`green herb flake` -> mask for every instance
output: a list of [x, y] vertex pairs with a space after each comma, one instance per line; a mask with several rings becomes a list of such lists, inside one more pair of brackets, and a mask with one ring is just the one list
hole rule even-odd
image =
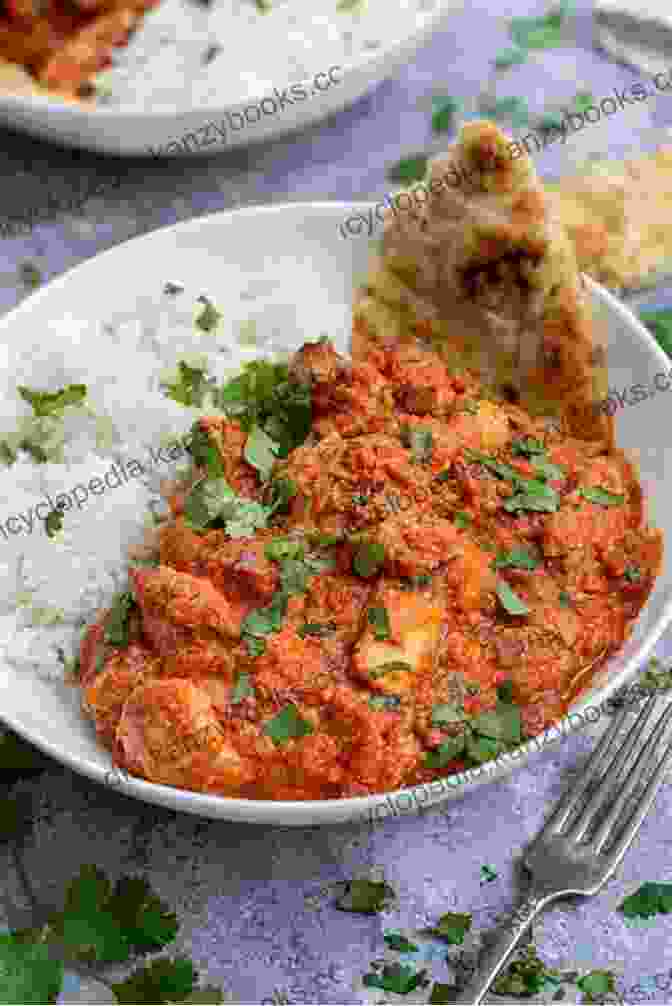
[[385, 549], [383, 544], [372, 542], [365, 542], [360, 545], [353, 558], [353, 569], [356, 574], [361, 577], [367, 579], [377, 574], [380, 570], [384, 562], [385, 556]]
[[447, 912], [439, 918], [436, 926], [432, 927], [432, 932], [438, 935], [451, 945], [459, 945], [463, 944], [465, 934], [471, 929], [472, 923], [472, 917], [471, 913], [461, 913]]
[[384, 605], [369, 607], [367, 614], [368, 623], [371, 627], [376, 640], [386, 640], [390, 638], [390, 624], [388, 614]]
[[466, 717], [462, 708], [456, 704], [450, 703], [444, 703], [433, 706], [431, 721], [433, 725], [443, 725], [452, 723], [465, 721]]
[[439, 1004], [449, 1004], [455, 1002], [456, 986], [444, 983], [434, 982], [428, 1001], [429, 1006], [439, 1006]]
[[115, 599], [111, 607], [110, 613], [107, 619], [105, 629], [105, 642], [112, 646], [122, 648], [128, 647], [130, 618], [132, 612], [137, 606], [133, 595], [129, 592], [122, 592]]
[[456, 115], [460, 111], [462, 104], [460, 100], [452, 97], [443, 97], [437, 96], [433, 98], [433, 110], [431, 123], [433, 132], [438, 134], [452, 131], [455, 126]]
[[433, 769], [440, 769], [446, 767], [450, 762], [462, 757], [466, 748], [466, 742], [467, 734], [463, 733], [453, 737], [449, 737], [436, 749], [427, 753], [425, 760], [425, 767]]
[[533, 945], [528, 945], [522, 952], [519, 958], [515, 960], [496, 978], [491, 987], [491, 991], [497, 995], [509, 998], [530, 998], [545, 989], [549, 982], [557, 986], [561, 974], [557, 969], [547, 968], [543, 961], [539, 958]]
[[424, 154], [423, 154], [400, 160], [387, 170], [387, 178], [392, 182], [400, 184], [410, 184], [417, 181], [422, 181], [426, 176], [429, 157]]
[[662, 309], [664, 310], [644, 311], [640, 311], [639, 316], [644, 325], [647, 327], [663, 350], [672, 358], [672, 309]]
[[403, 953], [414, 953], [419, 952], [420, 948], [401, 934], [393, 931], [386, 931], [384, 934], [384, 942], [393, 950]]
[[243, 430], [248, 432], [256, 425], [262, 428], [269, 437], [278, 444], [277, 457], [286, 458], [290, 451], [304, 442], [312, 426], [311, 388], [295, 380], [290, 376], [288, 364], [257, 360], [245, 365], [243, 372], [221, 388], [217, 396], [217, 403], [224, 412], [238, 422]]
[[289, 508], [290, 500], [298, 494], [298, 488], [292, 479], [281, 477], [272, 480], [266, 487], [265, 494], [265, 499], [272, 513], [285, 513]]
[[245, 672], [240, 672], [231, 695], [230, 701], [232, 705], [240, 704], [245, 698], [253, 696], [255, 693], [249, 673]]
[[194, 531], [202, 531], [216, 527], [223, 527], [231, 538], [251, 537], [256, 529], [266, 527], [271, 510], [258, 502], [235, 495], [224, 478], [200, 480], [192, 486], [186, 498], [184, 506], [184, 516], [185, 524]]
[[622, 505], [625, 501], [625, 496], [612, 493], [600, 487], [581, 487], [579, 490], [580, 495], [590, 502], [604, 506], [615, 506]]
[[264, 550], [266, 557], [273, 561], [280, 561], [284, 559], [303, 559], [305, 552], [305, 548], [302, 542], [298, 540], [286, 537], [277, 537], [266, 543]]
[[244, 460], [257, 470], [262, 481], [268, 481], [279, 452], [279, 445], [259, 426], [254, 426], [248, 436], [244, 450]]
[[195, 325], [205, 333], [210, 334], [216, 329], [223, 315], [206, 296], [202, 295], [196, 299], [204, 306], [202, 310], [195, 319]]
[[507, 69], [513, 66], [519, 65], [523, 63], [527, 60], [527, 53], [524, 49], [513, 47], [499, 53], [494, 60], [494, 64], [497, 69]]
[[206, 366], [191, 366], [181, 359], [178, 363], [178, 378], [173, 382], [169, 382], [164, 385], [168, 390], [165, 396], [187, 407], [202, 407], [206, 393], [214, 387], [214, 380], [206, 378]]
[[526, 548], [518, 548], [507, 551], [500, 551], [492, 564], [494, 569], [512, 568], [529, 570], [530, 571], [534, 570], [539, 566], [539, 562]]
[[509, 678], [497, 686], [497, 690], [498, 700], [503, 703], [513, 704], [513, 681]]
[[457, 511], [454, 516], [453, 521], [454, 525], [460, 530], [465, 529], [472, 523], [472, 519], [470, 515], [463, 511]]
[[274, 717], [263, 725], [263, 733], [270, 737], [276, 745], [282, 745], [292, 739], [299, 739], [314, 732], [312, 725], [301, 718], [296, 706], [290, 703]]
[[354, 879], [347, 883], [347, 890], [336, 902], [336, 907], [343, 911], [365, 914], [376, 914], [391, 906], [396, 900], [396, 894], [393, 888], [383, 881], [378, 882], [366, 879]]
[[516, 705], [500, 701], [495, 710], [490, 710], [483, 712], [472, 720], [470, 724], [472, 729], [477, 733], [489, 738], [502, 741], [516, 745], [520, 743], [522, 729], [520, 708]]
[[571, 596], [566, 590], [561, 590], [559, 593], [559, 603], [561, 607], [571, 607]]
[[0, 1001], [4, 1003], [19, 1003], [40, 1006], [46, 1003], [55, 1003], [58, 999], [63, 981], [64, 971], [63, 962], [57, 959], [50, 947], [44, 943], [25, 941], [20, 933], [10, 932], [1, 932], [0, 937]]
[[122, 982], [114, 983], [110, 986], [118, 1002], [124, 1004], [163, 1004], [184, 1002], [186, 997], [191, 994], [198, 979], [198, 974], [191, 961], [184, 957], [171, 958], [161, 957], [154, 960], [149, 964], [134, 971]]
[[587, 1004], [596, 1003], [603, 1003], [605, 995], [616, 993], [615, 977], [612, 972], [605, 970], [594, 970], [580, 977], [576, 983], [578, 987], [584, 994], [582, 1002]]
[[370, 973], [363, 976], [363, 986], [377, 988], [401, 995], [407, 994], [425, 983], [426, 970], [416, 971], [410, 966], [395, 962], [391, 964], [385, 964], [380, 974]]
[[672, 910], [672, 883], [645, 882], [638, 890], [623, 901], [618, 909], [627, 919], [640, 918], [650, 918], [659, 914], [669, 914]]
[[535, 472], [542, 478], [549, 480], [564, 480], [566, 477], [566, 472], [563, 468], [548, 461], [543, 460], [541, 461], [533, 461]]
[[87, 386], [83, 384], [70, 384], [56, 392], [40, 391], [32, 390], [24, 386], [18, 386], [17, 390], [23, 399], [30, 404], [36, 417], [40, 418], [49, 416], [62, 417], [65, 408], [69, 406], [82, 406], [87, 394]]
[[188, 443], [187, 450], [191, 455], [195, 464], [206, 469], [208, 478], [213, 480], [224, 477], [224, 468], [222, 460], [216, 447], [212, 444], [208, 435], [197, 421], [192, 428]]
[[626, 566], [624, 573], [625, 578], [631, 583], [636, 583], [641, 581], [643, 573], [640, 567], [636, 564], [630, 564]]
[[63, 510], [59, 508], [55, 508], [49, 512], [45, 520], [45, 530], [48, 537], [53, 538], [58, 532], [62, 530], [63, 518]]
[[500, 602], [508, 614], [516, 616], [524, 616], [529, 614], [530, 609], [513, 591], [506, 581], [499, 580], [496, 589], [497, 596]]
[[511, 445], [511, 453], [515, 456], [522, 456], [530, 459], [538, 456], [542, 456], [546, 454], [546, 447], [542, 442], [536, 439], [527, 437], [529, 438], [520, 438], [513, 441]]
[[482, 883], [488, 883], [493, 881], [497, 879], [498, 875], [496, 871], [491, 867], [486, 864], [481, 867], [481, 871]]
[[336, 629], [335, 623], [331, 622], [327, 623], [310, 622], [306, 622], [297, 630], [298, 634], [301, 638], [309, 637], [318, 638], [325, 638], [333, 634]]

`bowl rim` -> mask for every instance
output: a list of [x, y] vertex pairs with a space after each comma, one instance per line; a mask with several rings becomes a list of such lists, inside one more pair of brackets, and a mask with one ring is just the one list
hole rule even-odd
[[[672, 591], [655, 622], [637, 648], [613, 677], [576, 703], [561, 720], [516, 749], [516, 757], [493, 759], [467, 771], [416, 785], [364, 796], [302, 801], [254, 800], [210, 794], [155, 783], [125, 774], [110, 762], [109, 768], [69, 753], [47, 739], [31, 736], [30, 730], [13, 721], [13, 717], [0, 710], [0, 717], [12, 730], [56, 761], [105, 786], [115, 790], [109, 776], [125, 777], [123, 793], [149, 803], [209, 818], [260, 824], [275, 824], [295, 826], [325, 825], [372, 820], [372, 810], [404, 794], [411, 795], [428, 786], [442, 784], [445, 791], [403, 813], [415, 813], [423, 806], [434, 806], [451, 797], [459, 797], [469, 789], [505, 776], [536, 753], [558, 741], [577, 731], [570, 719], [605, 701], [634, 678], [672, 620]], [[340, 217], [344, 214], [372, 210], [379, 204], [366, 200], [350, 201], [310, 201], [252, 205], [233, 210], [220, 211], [171, 224], [143, 233], [104, 250], [55, 277], [36, 290], [0, 319], [0, 335], [51, 293], [70, 282], [72, 273], [99, 267], [99, 259], [120, 254], [127, 244], [153, 240], [160, 231], [197, 231], [204, 226], [221, 226], [222, 220], [261, 214]], [[591, 295], [619, 317], [625, 326], [654, 359], [669, 370], [670, 361], [653, 336], [628, 307], [602, 286], [587, 276], [582, 276]], [[458, 784], [445, 783], [449, 778], [461, 778]], [[101, 754], [110, 754], [101, 748]]]

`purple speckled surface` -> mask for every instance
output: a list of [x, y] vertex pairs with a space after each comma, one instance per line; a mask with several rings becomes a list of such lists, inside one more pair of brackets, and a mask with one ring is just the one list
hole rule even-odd
[[[57, 902], [64, 885], [83, 863], [97, 863], [111, 874], [143, 870], [183, 920], [175, 949], [190, 953], [208, 981], [222, 985], [234, 1003], [270, 1001], [274, 993], [296, 1003], [358, 1003], [357, 981], [383, 949], [383, 928], [417, 928], [448, 910], [472, 912], [478, 934], [502, 921], [524, 891], [516, 860], [595, 742], [585, 734], [539, 754], [507, 781], [488, 785], [440, 809], [371, 826], [287, 829], [204, 821], [147, 806], [97, 786], [58, 766], [21, 787], [32, 793], [36, 818], [34, 834], [24, 848], [25, 869], [39, 901]], [[403, 73], [345, 111], [311, 129], [266, 146], [190, 161], [119, 160], [64, 151], [4, 130], [0, 163], [0, 214], [43, 199], [47, 188], [61, 194], [120, 171], [125, 175], [121, 188], [87, 201], [78, 215], [58, 215], [25, 237], [0, 240], [0, 306], [8, 309], [26, 294], [15, 276], [20, 262], [30, 259], [50, 278], [130, 236], [198, 214], [260, 202], [321, 199], [380, 198], [389, 188], [384, 169], [401, 156], [423, 149], [429, 141], [432, 92], [472, 98], [487, 82], [490, 59], [508, 44], [505, 17], [544, 9], [476, 0], [448, 21]], [[614, 878], [598, 897], [552, 906], [534, 924], [534, 941], [547, 963], [563, 968], [612, 968], [619, 976], [625, 1003], [664, 1003], [672, 1001], [672, 916], [660, 917], [647, 929], [628, 926], [614, 909], [645, 880], [672, 881], [672, 785], [665, 785], [636, 842]], [[633, 72], [590, 49], [590, 11], [584, 5], [576, 18], [577, 47], [548, 52], [536, 63], [511, 70], [497, 84], [498, 94], [525, 94], [533, 112], [585, 88], [600, 98], [638, 78]], [[650, 126], [672, 122], [672, 99], [661, 94], [633, 113], [626, 109], [580, 141], [619, 156], [647, 145]], [[400, 894], [399, 907], [380, 918], [345, 914], [333, 908], [333, 885], [363, 868], [380, 866]], [[553, 174], [577, 153], [558, 145], [539, 156], [539, 170]], [[7, 889], [18, 908], [0, 923], [18, 924], [22, 896], [7, 859], [2, 862]], [[481, 884], [481, 865], [492, 865], [499, 875], [492, 883]], [[666, 290], [649, 294], [646, 303], [671, 303]], [[659, 657], [672, 656], [670, 634], [658, 647]]]

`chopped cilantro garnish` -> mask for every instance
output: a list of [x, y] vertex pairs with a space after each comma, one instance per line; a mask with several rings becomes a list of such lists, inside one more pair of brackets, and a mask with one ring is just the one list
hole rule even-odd
[[515, 998], [530, 998], [543, 990], [549, 981], [556, 985], [560, 976], [560, 972], [553, 968], [549, 969], [537, 955], [534, 946], [528, 945], [523, 951], [518, 959], [514, 960], [495, 980], [491, 986], [491, 991], [497, 995]]
[[303, 559], [305, 554], [305, 548], [302, 542], [298, 540], [286, 537], [277, 537], [266, 543], [264, 550], [266, 557], [275, 561], [280, 561], [284, 559]]
[[411, 458], [414, 463], [425, 463], [431, 460], [433, 448], [433, 436], [431, 430], [418, 426], [412, 426], [408, 424], [403, 424], [400, 432], [402, 443], [411, 450]]
[[419, 952], [419, 947], [401, 934], [391, 931], [385, 931], [384, 936], [385, 942], [391, 949], [401, 953], [412, 953]]
[[497, 584], [496, 591], [498, 597], [503, 607], [510, 615], [519, 616], [523, 616], [529, 614], [529, 608], [513, 591], [506, 581], [499, 580]]
[[449, 132], [454, 128], [456, 115], [459, 111], [462, 104], [460, 100], [452, 97], [445, 97], [435, 96], [432, 101], [433, 107], [433, 111], [431, 123], [433, 133], [440, 133]]
[[566, 478], [566, 471], [561, 467], [545, 460], [538, 461], [534, 460], [533, 463], [536, 473], [541, 477], [548, 480], [560, 480]]
[[409, 184], [416, 181], [421, 181], [425, 178], [429, 159], [427, 155], [423, 154], [400, 160], [388, 169], [387, 176], [390, 181], [401, 184]]
[[266, 527], [270, 509], [257, 502], [235, 495], [224, 478], [200, 479], [189, 491], [184, 506], [184, 519], [187, 526], [196, 531], [202, 531], [216, 527], [223, 527], [228, 535], [233, 538], [253, 536], [255, 529]]
[[24, 386], [18, 386], [17, 389], [22, 398], [31, 405], [35, 416], [39, 418], [50, 416], [62, 416], [64, 409], [69, 406], [81, 406], [87, 394], [87, 386], [83, 384], [70, 384], [56, 392], [40, 391], [34, 391]]
[[571, 596], [566, 590], [561, 590], [559, 593], [559, 604], [563, 607], [571, 607]]
[[410, 966], [395, 962], [391, 964], [384, 964], [381, 974], [371, 973], [364, 975], [362, 980], [365, 987], [378, 988], [401, 995], [405, 995], [424, 984], [426, 979], [426, 970], [416, 971]]
[[486, 864], [481, 867], [481, 875], [483, 879], [482, 882], [484, 883], [491, 882], [497, 879], [498, 875], [496, 871], [491, 867]]
[[[520, 510], [530, 510], [540, 512], [556, 512], [561, 502], [559, 496], [552, 488], [544, 486], [540, 483], [536, 483], [543, 486], [543, 491], [536, 490], [532, 492], [528, 491], [521, 492], [506, 500], [503, 508], [508, 512], [514, 513]], [[533, 483], [527, 481], [527, 487], [532, 487]]]
[[400, 585], [404, 590], [416, 590], [425, 588], [430, 586], [432, 582], [432, 576], [429, 574], [418, 574], [412, 576], [406, 577], [401, 580]]
[[45, 520], [45, 529], [49, 538], [53, 537], [62, 529], [63, 519], [63, 509], [56, 508], [49, 512]]
[[384, 605], [374, 606], [369, 608], [367, 614], [368, 623], [372, 628], [374, 636], [377, 640], [386, 640], [390, 638], [390, 624], [388, 614]]
[[660, 346], [671, 358], [672, 356], [672, 309], [664, 309], [655, 311], [640, 311], [639, 315], [644, 325], [649, 329]]
[[291, 379], [287, 365], [258, 359], [247, 364], [241, 374], [231, 380], [219, 390], [218, 404], [226, 413], [237, 421], [246, 432], [257, 425], [278, 445], [277, 456], [284, 459], [294, 447], [303, 443], [311, 429], [312, 421], [311, 389]]
[[203, 304], [203, 308], [195, 320], [196, 326], [206, 333], [210, 333], [215, 330], [222, 316], [222, 314], [206, 296], [202, 295], [197, 298], [199, 303]]
[[538, 559], [531, 555], [527, 549], [523, 548], [518, 548], [507, 551], [499, 551], [497, 558], [492, 562], [493, 569], [512, 568], [534, 570], [538, 567], [539, 563]]
[[465, 529], [471, 524], [472, 520], [471, 516], [467, 513], [463, 511], [457, 511], [454, 516], [453, 521], [455, 525], [458, 529]]
[[283, 513], [287, 511], [289, 506], [290, 500], [298, 494], [298, 489], [295, 483], [291, 479], [279, 477], [274, 479], [266, 485], [265, 498], [270, 508], [273, 513]]
[[497, 686], [497, 693], [499, 701], [505, 703], [513, 703], [513, 681], [509, 678]]
[[47, 944], [36, 942], [26, 942], [20, 933], [0, 932], [0, 1001], [7, 1003], [18, 1003], [36, 1005], [56, 1002], [62, 986], [64, 971], [63, 961], [59, 960]]
[[456, 987], [445, 983], [434, 982], [428, 1001], [429, 1006], [440, 1006], [440, 1004], [449, 1004], [455, 1001]]
[[450, 703], [442, 703], [434, 706], [432, 712], [432, 724], [439, 725], [464, 721], [466, 717], [463, 710], [460, 706]]
[[465, 934], [471, 929], [472, 923], [472, 915], [469, 913], [460, 913], [448, 912], [441, 916], [436, 924], [432, 929], [432, 932], [444, 939], [449, 945], [459, 945], [463, 944]]
[[216, 479], [224, 476], [224, 467], [218, 451], [210, 441], [209, 436], [197, 421], [192, 428], [187, 448], [197, 466], [206, 467], [208, 479]]
[[249, 673], [240, 671], [230, 699], [232, 705], [236, 705], [241, 703], [243, 699], [252, 696], [255, 694]]
[[248, 436], [244, 450], [244, 460], [257, 470], [262, 481], [267, 481], [276, 462], [279, 449], [279, 445], [259, 426], [254, 426]]
[[377, 574], [380, 570], [385, 558], [385, 549], [383, 544], [372, 542], [364, 542], [359, 547], [353, 558], [353, 569], [356, 574], [363, 578], [369, 578]]
[[562, 25], [567, 11], [559, 5], [547, 14], [542, 16], [520, 16], [511, 18], [509, 24], [510, 37], [518, 47], [525, 50], [534, 49], [546, 49], [555, 48], [562, 45], [563, 37]]
[[546, 454], [546, 448], [542, 442], [533, 438], [521, 438], [513, 441], [511, 445], [511, 453], [515, 456], [523, 456], [529, 459], [537, 456]]
[[500, 701], [495, 710], [488, 710], [481, 713], [470, 722], [472, 730], [481, 735], [493, 739], [519, 745], [521, 738], [521, 716], [519, 707], [510, 703]]
[[501, 51], [494, 60], [494, 64], [497, 69], [506, 69], [524, 63], [527, 58], [527, 53], [524, 49], [516, 48], [511, 48]]
[[622, 505], [625, 501], [625, 496], [612, 493], [600, 487], [580, 487], [579, 492], [584, 498], [590, 502], [606, 506], [613, 506]]
[[467, 733], [466, 732], [453, 737], [448, 737], [436, 750], [428, 752], [425, 759], [425, 766], [434, 769], [443, 768], [452, 761], [463, 755], [465, 751]]
[[105, 642], [114, 647], [127, 648], [129, 640], [129, 625], [131, 612], [136, 608], [136, 602], [131, 592], [123, 592], [115, 598], [106, 622], [105, 633]]
[[649, 918], [659, 914], [668, 914], [672, 912], [672, 883], [645, 882], [636, 892], [625, 899], [619, 907], [619, 911], [628, 918]]
[[297, 631], [299, 636], [303, 638], [307, 636], [318, 638], [324, 638], [333, 634], [336, 628], [333, 622], [326, 623], [308, 622], [301, 625]]
[[198, 974], [191, 961], [183, 957], [174, 958], [160, 957], [143, 967], [137, 969], [122, 982], [112, 984], [111, 987], [116, 997], [117, 1002], [124, 1004], [152, 1003], [157, 1004], [180, 1003], [191, 993], [198, 978]]
[[290, 703], [275, 716], [264, 724], [263, 732], [273, 740], [276, 745], [281, 745], [292, 739], [297, 739], [312, 734], [314, 730], [311, 724], [302, 719], [295, 705]]
[[178, 377], [174, 382], [166, 383], [164, 387], [168, 388], [167, 397], [187, 407], [202, 407], [206, 392], [214, 389], [215, 381], [206, 377], [206, 365], [199, 367], [189, 365], [181, 359], [178, 363]]
[[624, 571], [625, 578], [631, 583], [635, 583], [641, 581], [642, 577], [642, 572], [640, 567], [636, 564], [629, 564]]
[[355, 913], [370, 914], [376, 914], [388, 907], [397, 899], [394, 889], [384, 881], [379, 882], [367, 879], [354, 879], [348, 882], [346, 891], [336, 902], [336, 907], [341, 910]]
[[605, 995], [616, 992], [615, 977], [612, 972], [605, 970], [594, 970], [578, 979], [576, 983], [579, 989], [583, 992], [585, 997], [582, 1002], [587, 1004], [604, 1002]]

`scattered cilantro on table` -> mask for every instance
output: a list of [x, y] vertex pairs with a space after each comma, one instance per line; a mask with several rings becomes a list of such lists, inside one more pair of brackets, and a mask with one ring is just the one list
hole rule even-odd
[[362, 878], [356, 878], [346, 883], [346, 891], [336, 900], [335, 907], [342, 911], [365, 914], [376, 914], [387, 908], [396, 901], [396, 893], [392, 887], [383, 880], [378, 881]]
[[520, 48], [514, 47], [502, 51], [495, 57], [494, 64], [497, 69], [507, 69], [513, 66], [519, 65], [523, 63], [527, 60], [527, 50]]
[[486, 883], [494, 881], [498, 878], [498, 874], [492, 867], [485, 863], [481, 868], [482, 883]]
[[599, 970], [594, 970], [579, 978], [576, 983], [578, 987], [584, 994], [582, 1002], [586, 1004], [595, 1003], [603, 1003], [605, 995], [616, 992], [615, 977], [611, 971]]
[[198, 978], [198, 974], [191, 961], [183, 957], [174, 958], [162, 957], [156, 959], [149, 964], [136, 970], [122, 982], [112, 984], [111, 987], [119, 1003], [129, 1004], [146, 1003], [158, 1004], [181, 1003], [194, 991], [194, 986]]
[[377, 988], [401, 995], [406, 995], [418, 987], [427, 983], [426, 970], [416, 972], [411, 966], [395, 962], [391, 964], [385, 964], [380, 974], [370, 973], [363, 976], [363, 984], [367, 987]]
[[523, 50], [556, 48], [562, 45], [564, 40], [563, 30], [567, 16], [572, 8], [567, 0], [562, 0], [559, 4], [550, 9], [547, 14], [540, 16], [522, 16], [509, 19], [509, 31], [512, 41]]
[[529, 945], [524, 948], [519, 958], [515, 959], [494, 981], [491, 986], [491, 991], [500, 996], [509, 996], [517, 998], [530, 998], [540, 992], [550, 983], [557, 985], [561, 983], [560, 972], [553, 968], [547, 968], [543, 961], [539, 958], [533, 945]]
[[623, 901], [618, 910], [628, 919], [643, 918], [650, 918], [659, 914], [668, 914], [672, 912], [672, 883], [645, 882], [638, 890]]
[[384, 936], [385, 942], [391, 949], [401, 953], [414, 953], [419, 951], [419, 947], [401, 934], [390, 931], [385, 931]]
[[455, 124], [456, 116], [462, 106], [462, 102], [458, 99], [448, 96], [433, 96], [432, 103], [433, 110], [431, 123], [433, 132], [438, 133], [450, 132], [454, 128]]
[[471, 928], [473, 922], [471, 913], [461, 913], [447, 912], [439, 918], [435, 926], [431, 927], [430, 932], [434, 935], [440, 936], [443, 939], [450, 945], [459, 945], [463, 944], [465, 935]]

